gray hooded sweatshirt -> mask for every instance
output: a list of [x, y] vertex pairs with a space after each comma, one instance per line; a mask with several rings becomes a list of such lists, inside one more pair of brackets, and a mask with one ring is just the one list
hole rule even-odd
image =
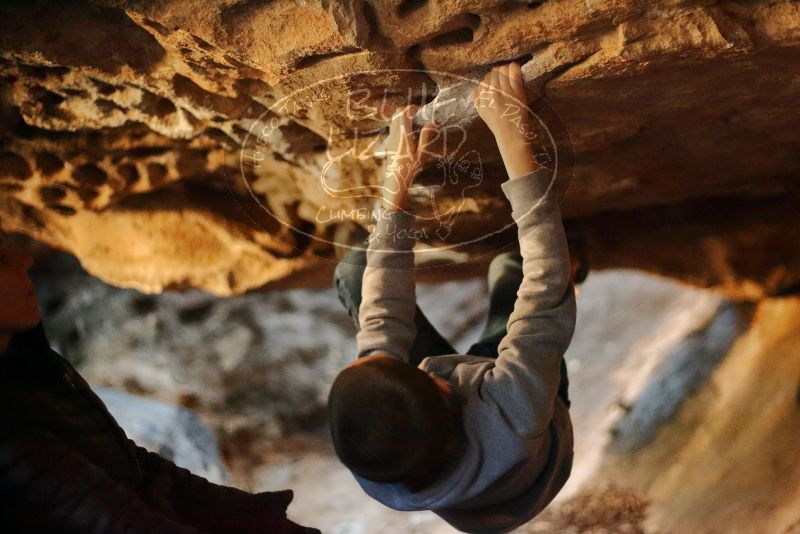
[[[570, 278], [570, 258], [557, 200], [548, 196], [549, 172], [541, 169], [501, 184], [517, 224], [523, 264], [523, 279], [497, 359], [457, 354], [424, 358], [419, 368], [449, 382], [460, 403], [463, 432], [456, 452], [431, 485], [414, 493], [403, 484], [374, 482], [355, 476], [365, 492], [386, 506], [401, 511], [432, 510], [456, 528], [468, 532], [506, 532], [532, 519], [553, 499], [569, 477], [573, 454], [573, 437], [569, 412], [557, 393], [560, 381], [560, 361], [572, 338], [576, 314], [574, 290]], [[405, 362], [416, 333], [415, 323], [414, 214], [378, 208], [368, 250], [359, 313], [361, 329], [357, 337], [359, 358], [379, 350]]]

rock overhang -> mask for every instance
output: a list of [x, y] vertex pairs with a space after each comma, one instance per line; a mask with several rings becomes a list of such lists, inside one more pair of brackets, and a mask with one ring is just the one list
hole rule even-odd
[[[458, 239], [464, 256], [478, 257], [506, 243], [514, 233], [476, 241], [488, 229], [503, 229], [511, 219], [499, 186], [506, 176], [490, 135], [469, 106], [468, 89], [490, 66], [520, 58], [532, 110], [561, 124], [569, 149], [569, 185], [561, 210], [571, 229], [581, 235], [592, 267], [636, 267], [750, 299], [794, 292], [800, 283], [798, 172], [800, 168], [800, 106], [800, 9], [796, 2], [589, 2], [570, 0], [540, 2], [458, 1], [159, 3], [124, 1], [33, 3], [4, 5], [0, 53], [3, 112], [0, 196], [3, 229], [22, 232], [75, 254], [89, 271], [114, 284], [155, 292], [173, 288], [201, 287], [225, 295], [331, 270], [334, 236], [346, 217], [317, 217], [323, 205], [351, 215], [368, 204], [368, 194], [331, 198], [320, 176], [332, 156], [350, 150], [362, 156], [343, 161], [329, 177], [337, 190], [368, 191], [378, 183], [382, 159], [374, 154], [385, 137], [386, 118], [352, 115], [352, 95], [367, 95], [361, 104], [374, 108], [384, 99], [397, 106], [411, 95], [420, 102], [417, 124], [432, 116], [469, 136], [462, 153], [478, 148], [484, 180], [467, 198], [445, 188], [436, 201], [443, 212], [458, 206], [457, 226], [444, 239], [430, 233], [434, 246]], [[243, 154], [264, 123], [276, 124], [257, 169], [242, 165]], [[432, 167], [420, 177], [423, 193], [436, 185], [438, 170]]]

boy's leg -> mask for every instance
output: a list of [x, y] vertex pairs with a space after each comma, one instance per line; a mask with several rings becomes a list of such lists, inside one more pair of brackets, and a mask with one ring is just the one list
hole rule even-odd
[[[499, 343], [506, 334], [508, 319], [513, 310], [517, 297], [517, 292], [523, 280], [522, 258], [519, 252], [506, 252], [495, 257], [490, 265], [488, 273], [489, 299], [489, 309], [487, 323], [478, 341], [466, 352], [471, 355], [491, 357], [497, 357]], [[561, 383], [559, 387], [559, 393], [568, 408], [570, 403], [568, 396], [568, 379], [565, 361], [562, 357], [561, 366]]]
[[477, 342], [469, 350], [467, 354], [490, 357], [497, 357], [499, 343], [506, 334], [508, 318], [513, 310], [517, 297], [517, 292], [523, 280], [522, 263], [522, 256], [517, 252], [507, 252], [496, 256], [490, 264], [488, 274], [489, 300], [489, 307], [487, 323]]
[[[336, 268], [334, 278], [335, 286], [340, 300], [355, 323], [356, 328], [360, 328], [358, 313], [362, 298], [362, 284], [366, 261], [366, 251], [362, 249], [353, 249], [342, 258]], [[412, 365], [418, 366], [425, 357], [450, 354], [456, 353], [451, 345], [444, 339], [427, 319], [417, 306], [414, 320], [417, 328], [417, 334], [414, 342], [410, 350], [410, 361]]]

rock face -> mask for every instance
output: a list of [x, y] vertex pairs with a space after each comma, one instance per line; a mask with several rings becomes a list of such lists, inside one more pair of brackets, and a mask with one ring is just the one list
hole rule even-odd
[[216, 437], [213, 431], [202, 422], [199, 417], [185, 407], [165, 403], [113, 389], [100, 387], [94, 390], [129, 438], [139, 445], [212, 482], [219, 484], [229, 483], [226, 467], [221, 458]]
[[[670, 532], [796, 532], [800, 523], [798, 508], [800, 469], [797, 460], [797, 445], [800, 435], [800, 368], [799, 334], [800, 298], [765, 299], [754, 308], [748, 330], [734, 336], [733, 343], [726, 349], [723, 343], [709, 352], [721, 349], [727, 353], [711, 375], [707, 384], [688, 397], [667, 423], [647, 439], [634, 444], [625, 428], [632, 426], [624, 418], [620, 423], [622, 431], [610, 442], [603, 473], [612, 483], [623, 483], [648, 495], [651, 505], [648, 521], [651, 531]], [[736, 319], [718, 316], [711, 328], [730, 332]], [[629, 416], [638, 417], [635, 405]]]
[[748, 299], [793, 292], [800, 288], [800, 200], [797, 176], [800, 166], [800, 5], [795, 1], [739, 2], [684, 0], [555, 0], [524, 2], [491, 0], [245, 1], [110, 0], [54, 2], [5, 2], [0, 9], [0, 78], [2, 85], [0, 140], [0, 214], [3, 229], [22, 232], [74, 253], [89, 271], [114, 284], [154, 292], [169, 288], [202, 287], [218, 294], [233, 294], [288, 278], [328, 271], [343, 220], [358, 222], [380, 177], [381, 147], [389, 117], [373, 112], [384, 98], [390, 108], [413, 98], [421, 104], [417, 123], [431, 117], [461, 135], [438, 141], [455, 157], [423, 172], [415, 201], [431, 230], [424, 242], [453, 248], [463, 258], [490, 251], [510, 240], [508, 208], [497, 186], [506, 178], [491, 138], [470, 107], [466, 93], [490, 66], [515, 59], [522, 61], [531, 112], [541, 120], [541, 149], [569, 184], [562, 213], [582, 236], [592, 266], [641, 268]]

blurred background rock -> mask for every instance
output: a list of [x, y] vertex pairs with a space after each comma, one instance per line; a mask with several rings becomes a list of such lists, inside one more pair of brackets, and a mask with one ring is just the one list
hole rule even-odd
[[[149, 295], [108, 285], [86, 274], [72, 257], [57, 254], [41, 262], [34, 275], [47, 330], [53, 346], [71, 360], [98, 391], [133, 438], [203, 476], [254, 491], [291, 487], [297, 494], [289, 513], [298, 520], [324, 526], [328, 532], [354, 533], [365, 532], [453, 532], [432, 513], [394, 513], [368, 498], [334, 456], [327, 438], [326, 394], [335, 373], [355, 356], [355, 328], [331, 289], [267, 291], [222, 299], [201, 291]], [[593, 273], [580, 288], [578, 325], [568, 355], [577, 455], [572, 478], [550, 511], [530, 526], [531, 532], [560, 531], [572, 520], [577, 531], [587, 531], [586, 517], [596, 517], [598, 529], [613, 508], [623, 531], [643, 529], [647, 497], [625, 487], [626, 479], [609, 467], [611, 456], [630, 456], [652, 444], [658, 434], [703, 387], [750, 324], [755, 304], [736, 304], [715, 293], [686, 287], [651, 276], [623, 270]], [[433, 322], [461, 351], [467, 348], [482, 327], [486, 308], [485, 282], [475, 279], [418, 287], [420, 305]], [[580, 520], [575, 517], [576, 502], [588, 502], [599, 510]]]

